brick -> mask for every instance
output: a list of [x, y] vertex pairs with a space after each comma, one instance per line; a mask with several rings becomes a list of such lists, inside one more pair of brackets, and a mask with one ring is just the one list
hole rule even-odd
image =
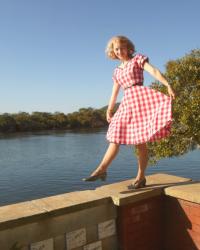
[[200, 217], [198, 216], [196, 216], [192, 214], [188, 214], [188, 218], [187, 216], [188, 220], [191, 220], [189, 221], [195, 224], [200, 225]]
[[192, 231], [199, 233], [200, 236], [200, 225], [192, 224]]
[[153, 231], [151, 227], [150, 227], [143, 230], [134, 232], [130, 232], [130, 231], [125, 234], [127, 235], [124, 235], [124, 241], [129, 242], [134, 242], [135, 240], [140, 241], [151, 241], [151, 242], [155, 241], [159, 241], [160, 237], [161, 239], [162, 233], [161, 235], [161, 230], [157, 229], [153, 229]]
[[142, 215], [141, 214], [142, 219], [150, 221], [162, 219], [161, 215], [162, 217], [161, 211], [149, 211], [149, 212]]
[[199, 234], [192, 231], [193, 230], [187, 229], [178, 224], [176, 225], [174, 225], [168, 229], [167, 233], [165, 235], [165, 239], [164, 241], [167, 247], [166, 250], [171, 249], [169, 250], [178, 249], [185, 249], [190, 250], [194, 249], [197, 250], [196, 246], [200, 247], [199, 236]]
[[140, 214], [130, 217], [126, 217], [120, 220], [120, 225], [123, 227], [129, 227], [134, 226], [134, 225], [139, 223], [142, 224], [145, 222], [146, 223], [148, 223], [156, 225], [156, 223], [160, 224], [162, 219], [161, 214], [159, 211], [157, 213], [152, 211], [144, 214]]
[[136, 223], [132, 226], [126, 228], [125, 230], [128, 232], [136, 233], [140, 233], [144, 231], [146, 229], [144, 228], [149, 228], [150, 223], [149, 225], [149, 223], [145, 221], [140, 221], [142, 222]]
[[169, 243], [164, 246], [165, 247], [161, 249], [164, 250], [198, 250], [198, 248], [193, 244], [187, 244], [189, 245], [184, 244], [178, 245], [174, 244], [174, 241], [173, 244], [169, 244]]
[[189, 212], [191, 214], [195, 216], [200, 217], [200, 207], [190, 207]]
[[177, 202], [182, 206], [188, 206], [188, 207], [192, 206], [192, 202], [186, 201], [187, 200], [177, 199]]
[[200, 208], [200, 204], [199, 204], [192, 202], [186, 201], [181, 199], [177, 199], [178, 202], [186, 206]]
[[188, 219], [189, 218], [182, 215], [175, 215], [171, 214], [170, 218], [168, 215], [166, 218], [166, 225], [169, 225], [170, 227], [178, 225], [179, 229], [180, 227], [187, 228], [192, 228], [192, 224], [190, 220]]
[[128, 250], [160, 250], [161, 248], [161, 247], [160, 243], [156, 242], [151, 243], [153, 242], [150, 240], [142, 240], [144, 241], [138, 240], [140, 241], [133, 242], [129, 242], [124, 246], [123, 250], [125, 249]]
[[143, 213], [147, 211], [148, 211], [148, 204], [142, 204], [129, 207], [131, 206], [123, 207], [123, 209], [121, 211], [120, 217], [121, 216], [124, 217], [122, 216], [130, 217], [137, 214]]
[[169, 222], [170, 221], [176, 221], [185, 225], [187, 225], [188, 228], [191, 228], [192, 226], [192, 224], [200, 225], [200, 217], [198, 211], [198, 209], [188, 208], [190, 209], [186, 208], [188, 212], [182, 211], [184, 210], [177, 209], [173, 207], [169, 210], [170, 212], [169, 214], [168, 210], [166, 216]]
[[190, 211], [190, 207], [188, 206], [186, 206], [181, 203], [181, 205], [178, 201], [174, 201], [172, 200], [168, 202], [167, 203], [165, 207], [165, 210], [168, 211], [170, 211], [171, 213], [172, 210], [177, 212], [179, 213], [188, 214]]
[[133, 207], [130, 212], [132, 216], [133, 215], [134, 215], [147, 212], [149, 209], [147, 202], [146, 204], [143, 204], [139, 206]]
[[188, 228], [187, 232], [189, 235], [194, 241], [199, 243], [200, 245], [200, 237], [199, 233], [193, 231], [189, 229]]
[[121, 226], [126, 227], [131, 226], [136, 223], [136, 225], [139, 221], [139, 223], [143, 223], [144, 221], [149, 223], [153, 223], [155, 226], [155, 221], [159, 223], [160, 222], [162, 218], [162, 214], [161, 211], [155, 211], [151, 210], [145, 213], [135, 215], [127, 217], [128, 216], [124, 216], [124, 217], [119, 219], [118, 222]]
[[141, 219], [141, 215], [138, 215], [130, 217], [125, 217], [122, 222], [122, 224], [127, 225], [128, 227], [128, 225], [136, 223], [140, 221]]
[[118, 215], [124, 216], [132, 216], [130, 215], [140, 212], [145, 212], [147, 209], [148, 207], [148, 210], [153, 209], [154, 209], [158, 206], [161, 206], [162, 204], [163, 198], [159, 197], [155, 197], [151, 198], [137, 202], [133, 204], [131, 204], [124, 206], [120, 207], [118, 211]]

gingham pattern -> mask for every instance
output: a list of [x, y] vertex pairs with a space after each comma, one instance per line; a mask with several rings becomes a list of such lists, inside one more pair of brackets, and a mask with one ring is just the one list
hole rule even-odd
[[[137, 55], [128, 63], [124, 69], [119, 69], [119, 70], [115, 70], [114, 77], [121, 86], [125, 89], [123, 98], [121, 103], [117, 111], [111, 120], [107, 134], [107, 140], [114, 143], [123, 144], [135, 144], [135, 145], [151, 141], [159, 140], [169, 135], [170, 134], [170, 130], [172, 118], [171, 105], [171, 98], [159, 92], [144, 86], [136, 86], [130, 87], [130, 85], [141, 82], [141, 78], [143, 81], [143, 66], [146, 59], [148, 58], [140, 54]], [[131, 78], [134, 75], [138, 77], [135, 79]], [[136, 68], [141, 68], [137, 72]]]
[[131, 86], [132, 85], [140, 83], [143, 83], [144, 78], [143, 77], [143, 66], [146, 61], [148, 61], [148, 57], [144, 56], [140, 54], [137, 54], [128, 62], [124, 68], [124, 69], [118, 67], [114, 70], [113, 79], [115, 81], [119, 83], [124, 89]]

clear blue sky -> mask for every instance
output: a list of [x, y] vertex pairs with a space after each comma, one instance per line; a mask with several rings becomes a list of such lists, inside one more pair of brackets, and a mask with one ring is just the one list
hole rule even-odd
[[[176, 59], [183, 56], [191, 50], [200, 47], [200, 20], [199, 16], [200, 0], [169, 0], [165, 1], [155, 0], [138, 1], [128, 0], [21, 0], [0, 0], [0, 7], [0, 83], [1, 87], [0, 112], [16, 113], [20, 111], [31, 112], [35, 111], [50, 112], [58, 111], [68, 113], [75, 111], [83, 107], [100, 108], [108, 103], [112, 86], [112, 72], [118, 62], [107, 59], [104, 52], [107, 41], [114, 35], [126, 35], [135, 43], [137, 51], [149, 56], [150, 62], [164, 72], [166, 62], [171, 59]], [[145, 84], [147, 85], [154, 80], [145, 73]]]

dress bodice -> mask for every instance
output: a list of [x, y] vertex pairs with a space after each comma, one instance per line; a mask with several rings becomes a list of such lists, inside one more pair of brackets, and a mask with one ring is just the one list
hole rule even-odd
[[143, 84], [144, 77], [143, 76], [143, 67], [145, 62], [148, 61], [148, 57], [145, 56], [141, 54], [137, 54], [132, 58], [128, 61], [128, 63], [123, 67], [125, 68], [116, 67], [113, 74], [113, 80], [119, 84], [124, 89], [128, 88], [133, 85], [142, 84]]

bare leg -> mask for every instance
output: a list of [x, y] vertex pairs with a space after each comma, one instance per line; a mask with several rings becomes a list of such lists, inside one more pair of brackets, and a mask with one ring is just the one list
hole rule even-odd
[[147, 166], [148, 160], [148, 151], [146, 143], [138, 145], [136, 145], [136, 146], [138, 150], [138, 171], [137, 175], [136, 180], [140, 180], [144, 179], [145, 175], [145, 171]]
[[111, 143], [110, 143], [108, 148], [101, 162], [94, 172], [90, 175], [92, 176], [96, 175], [100, 173], [105, 172], [108, 167], [115, 157], [119, 151], [120, 144], [119, 146], [119, 144]]

